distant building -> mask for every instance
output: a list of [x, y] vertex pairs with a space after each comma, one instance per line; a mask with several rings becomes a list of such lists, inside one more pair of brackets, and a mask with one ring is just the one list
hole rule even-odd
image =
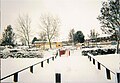
[[103, 34], [101, 35], [96, 38], [91, 39], [87, 39], [86, 41], [95, 42], [101, 42], [106, 41], [104, 42], [116, 40], [116, 36], [113, 34], [114, 35]]
[[[49, 43], [48, 41], [36, 41], [33, 43], [33, 47], [34, 46], [38, 48], [45, 49], [49, 49], [50, 48]], [[58, 41], [55, 41], [51, 42], [52, 49], [53, 48], [58, 48], [62, 47], [62, 42]]]
[[110, 42], [116, 41], [116, 37], [115, 34], [110, 35], [106, 34], [103, 34], [101, 35], [96, 38], [90, 39], [86, 39], [85, 44], [85, 46], [93, 45], [91, 46], [98, 45], [110, 45], [112, 43]]

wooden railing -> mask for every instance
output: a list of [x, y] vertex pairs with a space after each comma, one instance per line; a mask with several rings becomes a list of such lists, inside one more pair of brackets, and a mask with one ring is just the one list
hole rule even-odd
[[[93, 59], [93, 62], [94, 66], [96, 61], [98, 64], [98, 68], [100, 71], [100, 65], [103, 66], [103, 67], [108, 69], [105, 65], [101, 63], [96, 59], [94, 58], [92, 54], [88, 53], [88, 57], [91, 62], [92, 60], [90, 59]], [[116, 73], [110, 70], [114, 75]]]
[[100, 71], [101, 70], [101, 66], [105, 68], [106, 70], [106, 75], [107, 79], [111, 80], [111, 74], [112, 72], [115, 76], [116, 73], [115, 72], [111, 70], [103, 64], [93, 57], [93, 55], [89, 53], [87, 53], [89, 60], [93, 62], [93, 65], [97, 65], [97, 67]]
[[39, 65], [37, 64], [41, 64], [41, 67], [44, 67], [44, 63], [46, 60], [49, 65], [50, 61], [51, 58], [54, 62], [55, 57], [56, 59], [58, 55], [55, 56], [55, 55], [52, 56], [39, 62], [27, 67], [22, 69], [18, 71], [8, 75], [0, 79], [0, 81], [1, 81], [12, 76], [14, 76], [13, 79], [14, 82], [18, 82], [18, 77], [19, 73], [25, 70], [30, 69], [30, 72], [33, 73], [34, 66]]
[[101, 55], [111, 54], [115, 54], [116, 49], [114, 48], [101, 48], [103, 49], [100, 48], [96, 49], [92, 49], [84, 50], [82, 51], [82, 55], [87, 56], [88, 56], [89, 60], [92, 61], [93, 64], [98, 66], [96, 67], [100, 70], [101, 70], [101, 66], [105, 68], [106, 70], [106, 75], [107, 79], [111, 80], [111, 72], [114, 76], [115, 74], [115, 83], [120, 83], [120, 70], [116, 71], [113, 71], [111, 70], [103, 64], [96, 59], [95, 58], [94, 56]]

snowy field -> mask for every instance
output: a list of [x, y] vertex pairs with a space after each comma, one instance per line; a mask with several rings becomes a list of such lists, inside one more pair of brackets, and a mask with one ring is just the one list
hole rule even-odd
[[[49, 65], [45, 60], [44, 65], [43, 69], [41, 66], [42, 65], [36, 65], [34, 68], [33, 73], [31, 73], [29, 69], [26, 70], [20, 73], [19, 72], [18, 79], [18, 83], [55, 83], [55, 73], [61, 73], [61, 83], [115, 83], [115, 75], [111, 74], [112, 78], [113, 79], [109, 80], [106, 77], [106, 73], [104, 68], [103, 68], [100, 70], [99, 70], [95, 67], [97, 66], [92, 64], [92, 61], [90, 62], [87, 56], [82, 56], [81, 51], [82, 50], [74, 50], [76, 51], [71, 51], [71, 56], [65, 56], [65, 55], [61, 57], [57, 57], [54, 62], [51, 59]], [[42, 60], [41, 58], [19, 59], [13, 59], [7, 58], [9, 59], [1, 59], [1, 78], [5, 76], [15, 72], [26, 67], [38, 62], [42, 61]], [[107, 67], [116, 72], [117, 71], [119, 70], [120, 64], [119, 66], [120, 56], [118, 55], [109, 55], [103, 56], [104, 55], [100, 56], [93, 56], [102, 63], [106, 65]], [[2, 81], [2, 83], [7, 83], [5, 82], [13, 83], [13, 76], [10, 77]], [[47, 52], [45, 58], [42, 58], [44, 59], [51, 56], [52, 56], [52, 54], [51, 52]]]

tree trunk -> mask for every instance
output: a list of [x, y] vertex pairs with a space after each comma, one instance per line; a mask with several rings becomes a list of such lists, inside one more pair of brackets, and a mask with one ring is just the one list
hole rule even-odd
[[50, 50], [52, 48], [50, 39], [49, 38], [49, 42]]
[[30, 45], [28, 40], [28, 45], [30, 49]]
[[115, 32], [117, 44], [117, 49], [116, 50], [118, 51], [116, 51], [118, 55], [119, 51], [119, 38], [117, 32]]
[[119, 38], [117, 41], [117, 55], [119, 52]]
[[43, 49], [45, 50], [45, 43], [44, 41]]

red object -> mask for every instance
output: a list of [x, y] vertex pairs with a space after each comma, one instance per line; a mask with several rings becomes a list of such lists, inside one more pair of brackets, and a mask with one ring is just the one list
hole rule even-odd
[[70, 50], [69, 52], [69, 57], [70, 55]]
[[60, 50], [60, 56], [65, 54], [65, 50]]

